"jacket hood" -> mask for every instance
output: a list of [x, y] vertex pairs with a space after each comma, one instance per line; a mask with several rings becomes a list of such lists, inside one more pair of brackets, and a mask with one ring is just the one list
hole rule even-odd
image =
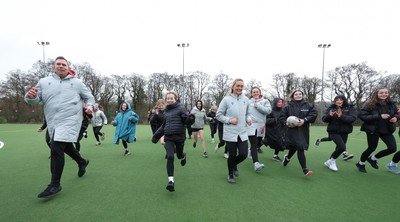
[[[272, 109], [275, 110], [281, 110], [285, 104], [285, 100], [281, 98], [274, 98], [272, 104]], [[283, 105], [283, 106], [279, 108], [278, 106], [277, 108], [277, 104], [279, 100], [282, 100], [284, 104]]]
[[119, 108], [119, 112], [125, 112], [122, 110], [122, 106], [124, 103], [127, 104], [127, 110], [126, 108], [125, 113], [127, 111], [131, 111], [131, 107], [129, 103], [125, 102], [122, 102]]

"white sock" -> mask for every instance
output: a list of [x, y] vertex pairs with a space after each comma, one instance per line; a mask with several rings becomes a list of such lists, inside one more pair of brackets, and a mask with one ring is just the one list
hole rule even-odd
[[174, 182], [174, 178], [175, 177], [172, 176], [168, 177], [168, 180]]
[[373, 157], [372, 155], [371, 160], [375, 161], [379, 160], [374, 156]]
[[392, 161], [390, 163], [391, 166], [397, 166], [397, 164]]
[[345, 155], [348, 155], [347, 151], [345, 151], [341, 154]]
[[361, 165], [365, 165], [365, 162], [359, 161], [360, 166]]
[[274, 154], [273, 157], [277, 157], [279, 155]]

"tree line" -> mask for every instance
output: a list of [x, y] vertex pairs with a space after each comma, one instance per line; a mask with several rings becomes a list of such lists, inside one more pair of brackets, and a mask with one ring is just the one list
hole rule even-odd
[[[170, 90], [177, 92], [185, 106], [189, 111], [194, 107], [196, 100], [200, 99], [204, 102], [204, 106], [207, 110], [214, 104], [218, 105], [225, 95], [229, 93], [233, 79], [227, 74], [222, 72], [212, 76], [201, 71], [188, 72], [184, 74], [152, 73], [147, 77], [137, 73], [122, 75], [113, 74], [107, 75], [100, 75], [90, 64], [85, 62], [71, 65], [71, 69], [75, 71], [77, 77], [82, 79], [94, 96], [96, 101], [104, 107], [106, 116], [111, 119], [115, 117], [119, 104], [123, 101], [129, 102], [136, 113], [141, 117], [140, 122], [147, 123], [147, 113], [155, 104], [157, 100], [163, 97], [163, 92]], [[327, 79], [322, 85], [322, 79], [305, 75], [302, 77], [295, 73], [274, 73], [268, 84], [264, 84], [257, 79], [253, 79], [246, 83], [246, 95], [255, 84], [262, 89], [262, 94], [271, 101], [274, 96], [286, 99], [292, 90], [299, 89], [303, 91], [307, 101], [315, 106], [317, 110], [324, 109], [337, 94], [344, 94], [353, 105], [359, 110], [377, 86], [386, 86], [391, 92], [392, 98], [399, 102], [400, 94], [400, 74], [389, 74], [377, 71], [365, 63], [349, 64], [326, 72]], [[45, 63], [39, 61], [33, 64], [32, 68], [28, 71], [14, 70], [6, 73], [6, 79], [0, 82], [0, 123], [40, 123], [43, 119], [43, 106], [37, 106], [33, 107], [25, 103], [23, 97], [29, 88], [36, 85], [39, 79], [47, 76], [52, 70], [53, 60], [49, 60]], [[322, 89], [324, 90], [322, 107], [320, 98]]]

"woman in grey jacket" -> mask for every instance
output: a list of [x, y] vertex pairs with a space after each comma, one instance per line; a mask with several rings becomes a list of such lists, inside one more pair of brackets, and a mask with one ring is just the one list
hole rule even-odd
[[102, 142], [105, 138], [105, 133], [103, 132], [101, 132], [102, 126], [107, 124], [107, 119], [103, 111], [102, 110], [102, 106], [97, 103], [96, 103], [94, 107], [94, 110], [92, 120], [93, 131], [95, 136], [96, 142], [97, 140], [96, 145], [101, 145], [99, 137], [100, 135], [101, 137]]
[[194, 141], [193, 146], [195, 149], [198, 138], [198, 134], [200, 137], [202, 147], [203, 155], [204, 158], [208, 158], [207, 151], [206, 153], [206, 148], [204, 134], [204, 125], [206, 120], [210, 121], [212, 118], [206, 116], [205, 108], [204, 110], [203, 107], [203, 103], [200, 99], [196, 101], [196, 106], [192, 109], [191, 114], [195, 115], [195, 123], [191, 126], [193, 134]]
[[255, 171], [258, 171], [264, 168], [264, 164], [260, 163], [258, 159], [258, 152], [257, 148], [259, 143], [260, 145], [265, 131], [266, 116], [271, 112], [271, 106], [268, 100], [262, 98], [261, 91], [259, 87], [253, 87], [251, 90], [251, 97], [250, 101], [249, 108], [250, 117], [252, 121], [252, 125], [248, 126], [248, 131], [249, 140], [251, 145], [250, 152], [253, 162]]
[[239, 173], [237, 166], [239, 163], [246, 159], [248, 150], [248, 142], [247, 125], [251, 125], [252, 121], [249, 115], [248, 109], [249, 107], [249, 99], [242, 94], [244, 83], [242, 79], [235, 79], [231, 88], [231, 94], [224, 97], [218, 109], [216, 116], [217, 120], [224, 124], [223, 138], [226, 142], [229, 154], [229, 157], [227, 161], [228, 169], [228, 175], [227, 179], [228, 183], [236, 183], [234, 176], [238, 177]]

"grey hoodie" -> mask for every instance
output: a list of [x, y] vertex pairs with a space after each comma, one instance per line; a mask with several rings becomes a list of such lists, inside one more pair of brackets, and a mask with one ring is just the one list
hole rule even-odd
[[[247, 131], [249, 136], [253, 136], [255, 135], [258, 137], [263, 137], [265, 133], [265, 129], [266, 117], [269, 113], [271, 113], [272, 109], [269, 101], [265, 99], [259, 99], [251, 98], [250, 101], [249, 108], [250, 116], [252, 120], [252, 125], [248, 127], [248, 131]], [[258, 104], [257, 108], [256, 109], [255, 104]], [[257, 136], [256, 133], [256, 129], [257, 131]]]

